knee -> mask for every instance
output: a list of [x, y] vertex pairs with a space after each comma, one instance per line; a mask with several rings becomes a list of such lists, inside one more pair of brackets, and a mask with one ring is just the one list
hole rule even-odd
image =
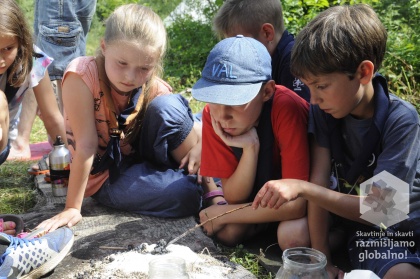
[[406, 279], [413, 279], [420, 278], [420, 269], [419, 267], [409, 263], [401, 263], [392, 267], [388, 270], [383, 278], [386, 279], [401, 278], [402, 273]]
[[310, 247], [309, 231], [306, 217], [298, 219], [280, 222], [277, 231], [277, 237], [279, 245], [282, 250], [288, 249], [294, 247]]

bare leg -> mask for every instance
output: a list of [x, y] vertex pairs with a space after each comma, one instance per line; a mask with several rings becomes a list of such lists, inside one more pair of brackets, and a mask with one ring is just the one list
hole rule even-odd
[[394, 266], [388, 270], [389, 271], [385, 274], [384, 279], [400, 278], [404, 278], [411, 279], [411, 278], [416, 279], [420, 278], [420, 267], [409, 263], [399, 263]]
[[31, 156], [30, 148], [29, 144], [32, 127], [35, 119], [38, 106], [32, 89], [28, 89], [28, 90], [25, 94], [22, 105], [22, 110], [18, 126], [18, 134], [16, 140], [11, 142], [11, 149], [7, 160], [25, 159], [29, 159]]
[[293, 220], [283, 221], [279, 224], [277, 231], [277, 237], [280, 248], [283, 250], [294, 247], [310, 247], [309, 230], [306, 216], [302, 218]]
[[7, 99], [4, 93], [0, 89], [0, 152], [4, 150], [7, 145], [8, 141], [9, 121], [9, 115], [8, 104]]
[[[26, 159], [31, 158], [30, 145], [30, 136], [32, 129], [33, 124], [38, 111], [38, 107], [35, 95], [32, 89], [28, 89], [24, 97], [22, 105], [22, 110], [18, 126], [18, 134], [16, 140], [11, 142], [11, 149], [7, 160]], [[57, 103], [59, 107], [61, 113], [63, 113], [62, 97], [61, 86], [61, 80], [56, 80], [51, 82], [54, 92], [56, 96]], [[49, 134], [48, 139], [50, 143], [53, 143]], [[42, 115], [39, 116], [42, 121]]]
[[53, 90], [55, 94], [58, 106], [61, 113], [62, 115], [63, 113], [63, 106], [62, 93], [62, 89], [61, 84], [62, 80], [61, 79], [59, 80], [55, 80], [51, 82], [52, 84]]

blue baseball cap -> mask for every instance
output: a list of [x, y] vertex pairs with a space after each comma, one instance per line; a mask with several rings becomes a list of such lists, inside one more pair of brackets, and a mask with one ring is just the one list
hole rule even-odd
[[271, 74], [272, 69], [271, 62], [271, 57], [264, 45], [255, 39], [241, 35], [234, 37], [227, 38], [219, 42], [211, 51], [208, 57], [200, 78], [195, 84], [192, 89], [192, 95], [196, 100], [208, 103], [213, 103], [225, 105], [242, 105], [247, 103], [254, 99], [260, 90], [262, 84], [272, 79]]

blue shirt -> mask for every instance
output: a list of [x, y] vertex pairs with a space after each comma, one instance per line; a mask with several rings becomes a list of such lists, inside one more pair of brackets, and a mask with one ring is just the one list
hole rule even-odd
[[277, 84], [282, 85], [288, 88], [293, 91], [308, 102], [310, 101], [310, 92], [308, 88], [297, 78], [292, 75], [290, 71], [291, 52], [295, 41], [293, 35], [286, 30], [285, 30], [277, 46], [272, 58], [272, 77]]

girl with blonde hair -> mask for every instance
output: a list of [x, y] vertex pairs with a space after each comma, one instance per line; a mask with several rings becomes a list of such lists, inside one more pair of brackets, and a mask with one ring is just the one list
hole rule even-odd
[[[83, 198], [90, 196], [106, 206], [143, 214], [162, 217], [181, 217], [195, 214], [198, 210], [201, 202], [201, 188], [197, 183], [197, 177], [189, 174], [196, 173], [199, 167], [201, 152], [201, 138], [199, 126], [194, 127], [193, 117], [187, 101], [179, 94], [171, 94], [172, 88], [159, 77], [162, 61], [166, 48], [166, 32], [161, 19], [149, 8], [135, 4], [128, 4], [117, 8], [106, 21], [105, 35], [101, 42], [97, 57], [78, 57], [70, 63], [63, 77], [63, 102], [69, 148], [72, 155], [72, 160], [68, 191], [65, 209], [57, 215], [43, 222], [38, 226], [51, 231], [62, 225], [72, 226], [81, 220], [81, 209]], [[187, 170], [179, 169], [185, 165]]]

